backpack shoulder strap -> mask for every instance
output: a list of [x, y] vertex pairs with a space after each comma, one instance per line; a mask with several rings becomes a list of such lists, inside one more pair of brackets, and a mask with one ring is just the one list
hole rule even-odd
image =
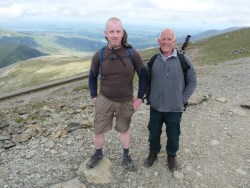
[[156, 58], [157, 58], [158, 54], [156, 54], [152, 56], [149, 60], [147, 64], [148, 68], [151, 69], [153, 65]]
[[149, 105], [150, 103], [150, 99], [149, 101], [151, 89], [151, 77], [152, 67], [154, 63], [156, 58], [157, 58], [158, 54], [153, 55], [148, 61], [147, 64], [147, 74], [148, 72], [147, 81], [147, 85], [144, 100], [143, 98], [143, 103], [146, 98], [147, 103], [146, 101], [146, 105]]
[[130, 46], [130, 48], [127, 48], [128, 52], [131, 62], [135, 68], [135, 64], [133, 58], [133, 50]]
[[152, 56], [149, 60], [147, 64], [148, 74], [148, 80], [151, 80], [151, 71], [156, 58], [157, 58], [158, 54], [156, 54]]
[[137, 70], [136, 69], [134, 60], [133, 55], [133, 51], [132, 47], [128, 47], [130, 48], [127, 48], [129, 56], [129, 57], [134, 68], [134, 73], [136, 71], [139, 76], [139, 71]]
[[101, 80], [104, 78], [102, 74], [102, 62], [104, 58], [105, 53], [107, 46], [104, 46], [103, 48], [99, 50], [99, 62], [98, 62], [100, 69], [98, 78]]
[[103, 46], [99, 51], [99, 65], [101, 65], [104, 58], [105, 53], [107, 46]]
[[[102, 47], [99, 51], [99, 62], [98, 62], [100, 69], [99, 73], [99, 77], [98, 77], [101, 81], [104, 77], [102, 73], [102, 62], [104, 58], [105, 53], [107, 46]], [[131, 61], [131, 62], [133, 65], [133, 66], [135, 70], [135, 66], [133, 58], [133, 49], [131, 48], [127, 48], [129, 57]]]
[[182, 69], [184, 76], [185, 84], [187, 84], [187, 74], [188, 70], [190, 67], [190, 66], [187, 62], [183, 53], [178, 50], [177, 51], [177, 55], [180, 61]]

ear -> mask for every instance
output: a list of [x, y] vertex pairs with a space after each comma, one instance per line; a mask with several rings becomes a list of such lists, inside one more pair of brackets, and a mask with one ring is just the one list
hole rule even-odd
[[160, 40], [161, 39], [157, 38], [157, 41], [160, 46]]
[[107, 33], [108, 32], [104, 31], [104, 36], [107, 37]]
[[177, 39], [174, 40], [174, 45], [176, 45], [176, 43]]

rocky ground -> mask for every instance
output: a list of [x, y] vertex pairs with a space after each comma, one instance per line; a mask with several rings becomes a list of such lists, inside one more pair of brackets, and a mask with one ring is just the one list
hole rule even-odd
[[[250, 110], [241, 105], [249, 106], [250, 92], [250, 59], [248, 58], [216, 65], [197, 67], [198, 87], [187, 110], [183, 115], [181, 130], [180, 147], [177, 158], [178, 164], [178, 170], [173, 174], [167, 168], [166, 154], [163, 148], [157, 162], [150, 168], [143, 167], [143, 161], [148, 154], [148, 133], [147, 126], [149, 110], [148, 106], [142, 105], [141, 109], [134, 114], [131, 126], [132, 132], [131, 155], [136, 165], [136, 172], [129, 172], [124, 169], [121, 162], [122, 151], [117, 133], [113, 130], [108, 133], [104, 150], [106, 159], [94, 170], [86, 170], [83, 165], [95, 149], [91, 140], [94, 108], [90, 102], [88, 90], [78, 88], [81, 82], [7, 100], [0, 101], [0, 188], [5, 188], [70, 187], [74, 188], [87, 187], [120, 187], [146, 188], [177, 187], [197, 188], [210, 187], [223, 188], [238, 187], [245, 188], [250, 187]], [[165, 149], [166, 138], [163, 130], [162, 139], [162, 145]]]

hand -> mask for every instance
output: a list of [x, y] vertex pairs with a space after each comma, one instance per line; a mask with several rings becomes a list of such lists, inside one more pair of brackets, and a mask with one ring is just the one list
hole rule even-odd
[[187, 107], [188, 103], [187, 101], [184, 105], [184, 107], [183, 111], [185, 111]]
[[135, 110], [138, 110], [140, 107], [142, 103], [142, 99], [138, 98], [136, 98], [133, 102], [133, 106]]

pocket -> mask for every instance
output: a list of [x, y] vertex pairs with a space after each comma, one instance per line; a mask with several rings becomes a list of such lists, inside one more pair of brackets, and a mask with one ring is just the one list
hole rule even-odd
[[98, 95], [96, 100], [95, 105], [96, 111], [103, 111], [105, 106], [106, 107], [108, 106], [104, 104], [106, 101], [105, 99], [102, 95]]
[[123, 111], [122, 109], [123, 113], [121, 113], [125, 116], [123, 117], [129, 117], [130, 119], [133, 114], [134, 112], [133, 102], [128, 102], [124, 104], [123, 107]]

